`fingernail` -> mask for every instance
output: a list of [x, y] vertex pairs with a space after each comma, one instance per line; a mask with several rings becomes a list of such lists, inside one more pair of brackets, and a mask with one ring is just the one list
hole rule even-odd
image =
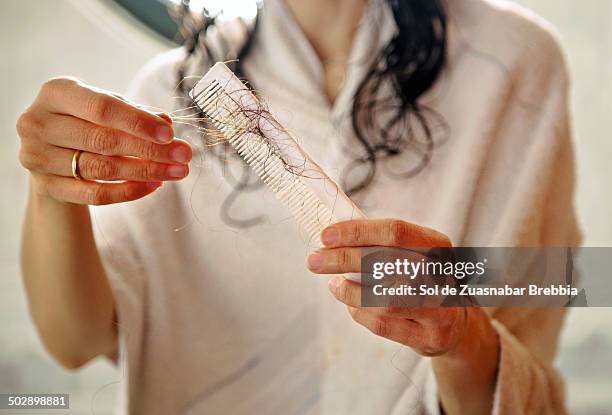
[[153, 190], [159, 188], [162, 184], [162, 182], [147, 182], [147, 187], [149, 190]]
[[170, 123], [172, 123], [172, 119], [170, 115], [164, 112], [163, 112], [156, 113], [156, 115], [161, 118]]
[[178, 147], [173, 150], [172, 149], [171, 156], [172, 160], [181, 163], [187, 163], [189, 160], [189, 153], [187, 149], [183, 147]]
[[321, 235], [321, 239], [324, 245], [330, 246], [335, 245], [339, 242], [339, 233], [337, 229], [333, 227], [329, 227], [325, 229], [324, 229]]
[[181, 178], [186, 176], [187, 174], [187, 166], [185, 165], [173, 165], [169, 167], [168, 166], [167, 172], [168, 176], [174, 178]]
[[162, 143], [166, 143], [170, 142], [173, 138], [173, 130], [171, 127], [167, 126], [158, 126], [156, 129], [155, 136], [156, 140]]
[[322, 268], [324, 260], [323, 256], [320, 252], [315, 252], [308, 256], [308, 268], [313, 271], [316, 271]]

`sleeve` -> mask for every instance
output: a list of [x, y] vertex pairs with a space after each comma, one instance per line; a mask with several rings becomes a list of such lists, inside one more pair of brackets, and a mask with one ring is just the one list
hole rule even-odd
[[[500, 362], [494, 402], [494, 414], [553, 414], [557, 415], [566, 413], [563, 383], [559, 373], [553, 366], [566, 309], [560, 308], [500, 308], [492, 311], [493, 324], [499, 336], [500, 342]], [[544, 198], [540, 231], [541, 246], [579, 246], [581, 239], [573, 202], [574, 190], [574, 167], [571, 137], [567, 114], [560, 114], [561, 126], [554, 166]]]
[[[510, 30], [500, 22], [498, 32], [482, 40], [482, 35], [476, 39], [493, 56], [501, 55], [507, 82], [511, 85], [499, 118], [491, 121], [495, 126], [495, 139], [501, 144], [489, 157], [491, 161], [482, 176], [484, 191], [473, 207], [473, 217], [488, 219], [473, 224], [468, 240], [473, 241], [489, 237], [493, 246], [579, 246], [581, 238], [574, 205], [575, 173], [573, 146], [568, 104], [569, 82], [565, 59], [556, 36], [549, 26], [531, 17], [527, 19], [522, 12], [511, 18], [514, 30]], [[529, 415], [566, 414], [563, 380], [554, 365], [566, 309], [510, 308], [487, 309], [500, 341], [500, 357], [495, 389], [493, 413], [499, 415], [525, 414]], [[503, 195], [491, 205], [491, 192], [503, 185]], [[501, 47], [501, 42], [509, 42], [514, 39], [520, 47]], [[509, 177], [507, 165], [513, 166]], [[501, 38], [498, 33], [507, 34], [507, 38]]]
[[520, 311], [522, 323], [519, 327], [510, 327], [503, 323], [503, 317], [499, 316], [493, 320], [493, 324], [499, 336], [500, 342], [500, 362], [494, 401], [494, 414], [504, 415], [509, 414], [551, 414], [559, 415], [567, 413], [564, 401], [564, 390], [561, 378], [557, 370], [551, 365], [557, 348], [557, 343], [564, 314], [563, 310], [557, 309], [533, 309], [528, 312]]
[[[575, 171], [572, 136], [569, 118], [568, 92], [569, 86], [566, 67], [563, 56], [556, 39], [546, 33], [545, 47], [541, 52], [546, 62], [536, 67], [536, 75], [528, 78], [537, 79], [537, 83], [530, 86], [532, 96], [542, 109], [542, 120], [532, 132], [532, 139], [544, 143], [546, 156], [537, 157], [531, 172], [537, 175], [538, 185], [530, 197], [532, 201], [524, 210], [531, 211], [524, 223], [536, 237], [531, 239], [543, 247], [564, 246], [580, 246], [581, 238], [574, 204], [575, 182]], [[500, 341], [500, 360], [494, 400], [494, 414], [502, 415], [511, 414], [566, 414], [564, 386], [560, 375], [554, 364], [566, 308], [497, 308], [489, 311]]]
[[[90, 207], [92, 222], [96, 244], [114, 296], [116, 320], [118, 326], [119, 336], [118, 349], [113, 356], [108, 356], [114, 360], [125, 359], [125, 350], [132, 349], [126, 344], [138, 338], [140, 338], [141, 333], [143, 313], [144, 279], [142, 261], [138, 253], [137, 243], [130, 229], [130, 219], [133, 209], [126, 205], [119, 205]], [[125, 334], [129, 332], [129, 339]]]
[[[125, 361], [128, 349], [134, 354], [139, 348], [137, 343], [143, 334], [144, 303], [146, 296], [145, 269], [140, 247], [142, 235], [140, 230], [142, 219], [145, 215], [148, 197], [137, 201], [106, 206], [90, 206], [93, 230], [97, 247], [114, 295], [116, 319], [119, 327], [119, 342], [118, 349], [111, 359]], [[148, 63], [136, 74], [127, 91], [128, 97], [136, 103], [149, 109], [171, 111], [173, 103], [172, 92], [176, 83], [176, 67], [184, 55], [183, 49], [174, 49], [157, 56]], [[131, 365], [139, 359], [130, 359]]]

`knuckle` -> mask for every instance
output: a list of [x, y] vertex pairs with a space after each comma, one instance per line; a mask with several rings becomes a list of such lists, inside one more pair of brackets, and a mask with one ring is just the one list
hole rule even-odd
[[137, 145], [136, 143], [136, 155], [147, 160], [158, 160], [162, 158], [162, 153], [156, 144], [147, 142], [140, 139]]
[[404, 240], [406, 235], [407, 229], [406, 223], [400, 220], [391, 220], [388, 224], [388, 229], [389, 241], [391, 245], [396, 246], [401, 245]]
[[112, 98], [108, 96], [98, 94], [91, 98], [89, 105], [89, 110], [92, 115], [98, 120], [103, 123], [107, 123], [112, 120], [114, 108], [114, 102]]
[[58, 85], [58, 82], [60, 82], [60, 78], [52, 78], [45, 81], [44, 81], [40, 88], [40, 92], [44, 94], [45, 93], [50, 93], [56, 89]]
[[33, 115], [31, 111], [27, 110], [19, 117], [16, 123], [16, 129], [19, 136], [22, 140], [33, 139], [37, 139], [43, 137], [44, 125], [43, 121], [39, 118]]
[[135, 115], [130, 115], [132, 116], [127, 117], [126, 122], [125, 120], [128, 129], [133, 132], [137, 133], [143, 130], [145, 126], [145, 122], [142, 118]]
[[111, 200], [110, 198], [110, 194], [104, 185], [99, 184], [86, 189], [85, 200], [87, 200], [88, 204], [95, 205], [102, 205], [109, 204]]
[[349, 251], [345, 249], [341, 249], [337, 251], [337, 262], [339, 267], [344, 268], [350, 265], [351, 265], [351, 256]]
[[338, 252], [338, 257], [337, 259], [339, 267], [346, 271], [356, 271], [356, 269], [359, 265], [360, 258], [357, 250], [353, 249], [340, 249]]
[[27, 137], [29, 126], [30, 116], [28, 112], [27, 111], [23, 113], [22, 113], [17, 120], [16, 125], [16, 130], [20, 138], [25, 139], [23, 138]]
[[116, 150], [118, 145], [118, 139], [117, 135], [113, 133], [109, 130], [97, 127], [92, 127], [87, 134], [87, 139], [90, 144], [91, 148], [96, 152], [100, 154], [107, 155], [113, 154]]
[[40, 170], [44, 166], [46, 162], [46, 158], [43, 153], [35, 151], [27, 147], [22, 146], [19, 153], [19, 160], [23, 167], [29, 170], [35, 171]]
[[348, 226], [346, 230], [347, 235], [352, 241], [357, 242], [361, 241], [363, 237], [363, 231], [360, 225], [353, 223]]
[[148, 167], [148, 169], [146, 178], [153, 179], [164, 179], [166, 176], [167, 172], [167, 168], [164, 166], [158, 163], [147, 163]]
[[61, 99], [66, 90], [78, 84], [79, 82], [77, 78], [62, 76], [64, 77], [57, 77], [51, 78], [46, 81], [42, 84], [38, 95], [45, 100], [50, 100]]
[[86, 176], [97, 179], [108, 180], [112, 180], [118, 178], [118, 169], [116, 163], [108, 158], [94, 156], [87, 159], [85, 164], [81, 167]]
[[149, 163], [144, 163], [136, 169], [135, 175], [138, 177], [147, 179], [148, 178], [155, 178], [159, 177], [163, 175], [160, 168], [156, 165]]
[[341, 300], [348, 300], [350, 295], [350, 288], [346, 281], [342, 280], [338, 285], [336, 289], [337, 297]]
[[54, 77], [47, 80], [41, 85], [41, 92], [48, 92], [53, 93], [56, 91], [61, 90], [69, 86], [76, 84], [79, 81], [75, 78], [67, 76], [63, 76], [59, 77]]
[[137, 199], [142, 196], [137, 187], [133, 186], [125, 186], [121, 191], [120, 197], [122, 201], [129, 201]]

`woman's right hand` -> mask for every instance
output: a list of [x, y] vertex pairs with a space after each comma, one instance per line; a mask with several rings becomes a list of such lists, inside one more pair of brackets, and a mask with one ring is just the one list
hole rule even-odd
[[[39, 195], [48, 196], [58, 201], [79, 204], [99, 205], [117, 203], [139, 199], [153, 192], [166, 180], [180, 180], [188, 175], [188, 164], [192, 155], [191, 147], [187, 142], [174, 138], [171, 119], [165, 114], [157, 115], [144, 110], [109, 92], [92, 87], [72, 78], [54, 78], [44, 83], [32, 105], [21, 115], [17, 123], [17, 131], [21, 138], [20, 159], [22, 165], [32, 173], [33, 188]], [[75, 180], [72, 174], [72, 160], [76, 150], [82, 151], [78, 161], [78, 172], [83, 180]]]

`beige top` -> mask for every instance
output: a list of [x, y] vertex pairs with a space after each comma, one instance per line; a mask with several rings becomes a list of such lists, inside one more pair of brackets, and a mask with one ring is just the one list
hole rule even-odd
[[[189, 178], [179, 183], [169, 183], [153, 195], [137, 202], [93, 209], [96, 234], [116, 295], [121, 337], [122, 396], [119, 413], [149, 414], [434, 414], [438, 412], [435, 382], [429, 360], [396, 343], [375, 336], [351, 320], [343, 305], [332, 300], [323, 278], [310, 276], [304, 264], [307, 248], [289, 214], [265, 188], [241, 194], [232, 206], [231, 215], [240, 219], [264, 215], [264, 222], [246, 229], [231, 228], [221, 220], [222, 205], [231, 190], [231, 181], [221, 175], [232, 171], [233, 162], [220, 163], [199, 145]], [[413, 179], [396, 179], [390, 174], [402, 164], [411, 165], [409, 152], [380, 169], [370, 190], [357, 201], [369, 217], [395, 217], [438, 229], [450, 236], [455, 245], [494, 246], [537, 245], [573, 245], [580, 242], [573, 209], [574, 173], [567, 104], [568, 81], [563, 56], [548, 24], [512, 4], [498, 0], [452, 0], [449, 6], [449, 62], [442, 78], [423, 100], [441, 115], [449, 127], [449, 138], [437, 144], [430, 164]], [[335, 179], [354, 156], [354, 138], [346, 125], [352, 95], [369, 60], [394, 31], [394, 22], [384, 1], [373, 0], [357, 32], [346, 78], [335, 104], [330, 107], [321, 91], [321, 64], [281, 0], [267, 0], [256, 44], [245, 62], [248, 77], [265, 98], [275, 115], [301, 140], [306, 151]], [[494, 413], [564, 414], [562, 386], [552, 366], [562, 319], [562, 311], [492, 309], [502, 346]], [[170, 110], [176, 107], [176, 67], [184, 53], [178, 49], [154, 59], [136, 78], [130, 95], [136, 102]], [[189, 130], [183, 136], [198, 144], [198, 136]], [[204, 63], [196, 72], [206, 72]]]

